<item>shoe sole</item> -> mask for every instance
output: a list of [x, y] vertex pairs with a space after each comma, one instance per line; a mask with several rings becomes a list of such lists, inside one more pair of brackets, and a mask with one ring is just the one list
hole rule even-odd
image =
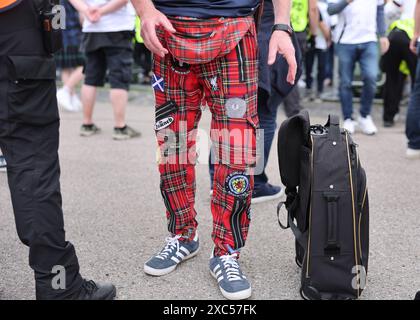
[[265, 202], [275, 200], [281, 198], [285, 196], [285, 191], [283, 187], [280, 192], [277, 194], [269, 196], [264, 196], [256, 198], [252, 198], [251, 200], [251, 204], [256, 204]]
[[158, 277], [166, 275], [174, 271], [178, 265], [196, 256], [199, 252], [199, 247], [198, 249], [185, 258], [177, 264], [171, 267], [163, 269], [155, 269], [144, 264], [144, 272], [149, 275]]
[[113, 289], [104, 299], [105, 300], [114, 300], [116, 296], [117, 291], [115, 287], [115, 285]]
[[[406, 155], [406, 158], [410, 160], [416, 160], [420, 159], [420, 155]], [[0, 170], [1, 172], [1, 168]]]
[[81, 131], [80, 136], [85, 137], [90, 137], [96, 134], [99, 134], [100, 132], [101, 131], [98, 131], [94, 132], [82, 132]]
[[126, 135], [128, 136], [113, 135], [112, 137], [114, 140], [121, 141], [127, 140], [140, 137], [140, 135], [130, 136]]
[[[226, 291], [218, 285], [221, 292], [224, 297], [229, 300], [244, 300], [250, 298], [252, 294], [252, 290], [251, 287], [245, 290], [240, 291], [233, 293], [228, 292]], [[214, 271], [210, 270], [210, 273], [215, 280], [217, 281], [217, 277], [216, 276], [213, 272]]]

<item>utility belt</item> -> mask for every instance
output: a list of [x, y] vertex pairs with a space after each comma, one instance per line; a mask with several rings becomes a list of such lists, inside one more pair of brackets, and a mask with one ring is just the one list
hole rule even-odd
[[53, 54], [59, 51], [62, 47], [62, 32], [59, 26], [55, 25], [59, 20], [61, 24], [61, 18], [57, 16], [60, 12], [56, 6], [59, 5], [59, 0], [34, 0], [35, 5], [37, 10], [40, 17], [41, 23], [43, 43], [45, 50], [48, 54]]

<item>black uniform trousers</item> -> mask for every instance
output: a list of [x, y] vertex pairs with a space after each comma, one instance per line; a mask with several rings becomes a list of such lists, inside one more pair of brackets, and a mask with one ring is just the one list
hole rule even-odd
[[407, 34], [407, 33], [397, 28], [395, 28], [389, 35], [390, 47], [387, 53], [381, 58], [381, 67], [387, 76], [383, 93], [384, 103], [383, 121], [393, 121], [394, 117], [399, 111], [399, 105], [401, 101], [405, 77], [405, 75], [400, 72], [400, 65], [403, 60], [406, 61], [409, 69], [413, 86], [416, 72], [417, 59], [416, 55], [409, 49], [410, 39]]
[[[60, 171], [58, 154], [59, 138], [59, 120], [56, 96], [54, 59], [44, 51], [39, 19], [32, 1], [25, 1], [7, 12], [0, 13], [0, 145], [8, 165], [7, 172], [18, 235], [22, 242], [29, 247], [29, 263], [35, 274], [37, 299], [60, 299], [67, 298], [80, 289], [82, 283], [78, 262], [73, 245], [65, 240], [65, 236], [60, 188]], [[53, 281], [59, 272], [62, 281]], [[1, 216], [8, 213], [1, 211]], [[57, 265], [58, 269], [52, 270]]]

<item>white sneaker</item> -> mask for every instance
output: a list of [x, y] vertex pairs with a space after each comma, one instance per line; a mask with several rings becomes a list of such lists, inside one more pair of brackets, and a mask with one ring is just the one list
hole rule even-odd
[[358, 122], [358, 124], [362, 132], [367, 135], [374, 135], [378, 131], [370, 115], [369, 116], [363, 117], [360, 116]]
[[74, 107], [72, 101], [72, 97], [69, 91], [69, 90], [64, 87], [58, 90], [57, 91], [57, 95], [58, 105], [62, 108], [67, 111], [73, 112], [74, 111]]
[[355, 124], [353, 120], [351, 119], [346, 119], [343, 124], [343, 128], [351, 134], [353, 134], [355, 131]]
[[74, 110], [72, 111], [76, 112], [80, 112], [82, 109], [82, 103], [77, 94], [75, 93], [71, 95], [71, 99]]
[[406, 157], [409, 159], [420, 159], [420, 149], [415, 149], [407, 148], [406, 153]]

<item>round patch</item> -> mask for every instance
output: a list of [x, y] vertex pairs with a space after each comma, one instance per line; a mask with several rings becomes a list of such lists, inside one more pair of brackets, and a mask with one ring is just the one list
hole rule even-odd
[[229, 175], [226, 180], [226, 188], [229, 194], [236, 196], [246, 196], [249, 190], [249, 179], [246, 175], [239, 173], [234, 173], [230, 175]]
[[226, 109], [227, 116], [230, 118], [243, 118], [246, 112], [246, 102], [244, 99], [238, 98], [228, 98], [225, 105]]

